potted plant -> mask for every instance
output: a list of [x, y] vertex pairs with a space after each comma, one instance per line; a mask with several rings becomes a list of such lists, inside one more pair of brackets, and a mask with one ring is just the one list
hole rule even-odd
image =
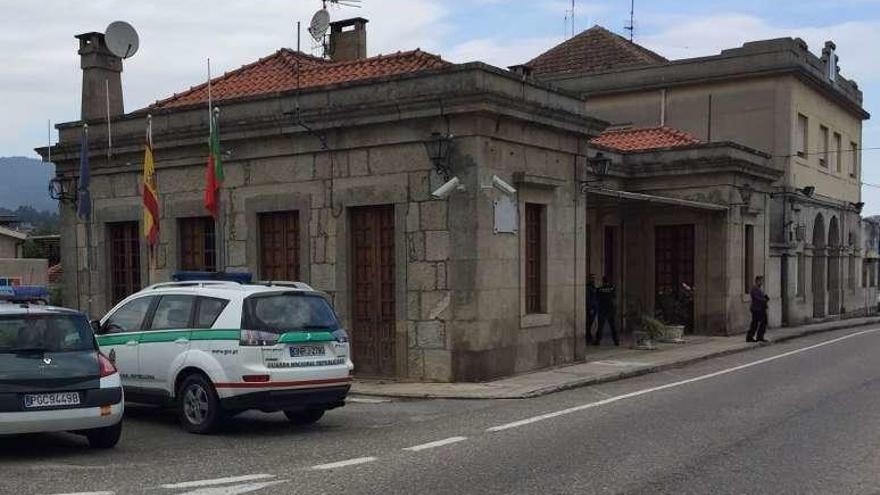
[[682, 282], [678, 287], [660, 290], [656, 295], [655, 304], [655, 316], [662, 324], [664, 328], [663, 333], [658, 339], [662, 342], [682, 343], [685, 329], [690, 323], [692, 319], [692, 313], [693, 289]]
[[628, 316], [628, 321], [631, 325], [633, 340], [633, 349], [652, 350], [656, 349], [655, 341], [663, 336], [664, 330], [664, 324], [650, 315], [639, 311], [632, 311]]

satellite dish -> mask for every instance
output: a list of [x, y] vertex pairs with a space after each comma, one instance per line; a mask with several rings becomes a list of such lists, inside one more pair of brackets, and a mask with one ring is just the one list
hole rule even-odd
[[137, 33], [131, 25], [122, 21], [115, 21], [108, 25], [105, 31], [105, 42], [110, 52], [119, 57], [125, 59], [131, 57], [137, 52], [139, 45], [139, 38]]
[[325, 9], [321, 9], [315, 13], [312, 19], [308, 30], [314, 40], [321, 41], [329, 28], [330, 18], [329, 12]]

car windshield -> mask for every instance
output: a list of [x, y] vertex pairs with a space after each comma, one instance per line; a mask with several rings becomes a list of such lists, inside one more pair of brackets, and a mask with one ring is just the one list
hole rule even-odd
[[67, 352], [93, 350], [95, 347], [93, 334], [86, 318], [76, 315], [17, 315], [13, 316], [0, 316], [0, 353], [21, 352]]
[[297, 331], [323, 330], [334, 331], [338, 329], [339, 325], [334, 312], [329, 303], [322, 296], [304, 294], [293, 292], [285, 292], [268, 295], [252, 296], [246, 300], [242, 323], [244, 329], [267, 331], [278, 333]]

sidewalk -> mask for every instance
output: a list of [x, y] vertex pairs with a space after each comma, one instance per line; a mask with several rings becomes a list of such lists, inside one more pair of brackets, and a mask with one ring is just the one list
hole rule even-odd
[[[351, 389], [351, 395], [408, 398], [489, 399], [517, 399], [535, 397], [563, 390], [619, 380], [682, 366], [702, 360], [747, 350], [760, 345], [745, 342], [745, 334], [727, 337], [690, 336], [685, 344], [658, 344], [659, 349], [652, 351], [635, 350], [623, 347], [611, 347], [589, 348], [585, 362], [542, 371], [534, 372], [483, 383], [445, 383], [391, 382], [356, 380]], [[831, 321], [795, 327], [780, 328], [768, 330], [768, 337], [775, 343], [817, 333], [852, 327], [880, 324], [880, 316], [873, 316]]]

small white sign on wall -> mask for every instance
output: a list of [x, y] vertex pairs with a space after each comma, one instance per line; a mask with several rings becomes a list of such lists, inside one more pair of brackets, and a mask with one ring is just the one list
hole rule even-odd
[[509, 233], [516, 234], [518, 231], [518, 211], [516, 203], [512, 197], [505, 195], [494, 201], [494, 233]]

